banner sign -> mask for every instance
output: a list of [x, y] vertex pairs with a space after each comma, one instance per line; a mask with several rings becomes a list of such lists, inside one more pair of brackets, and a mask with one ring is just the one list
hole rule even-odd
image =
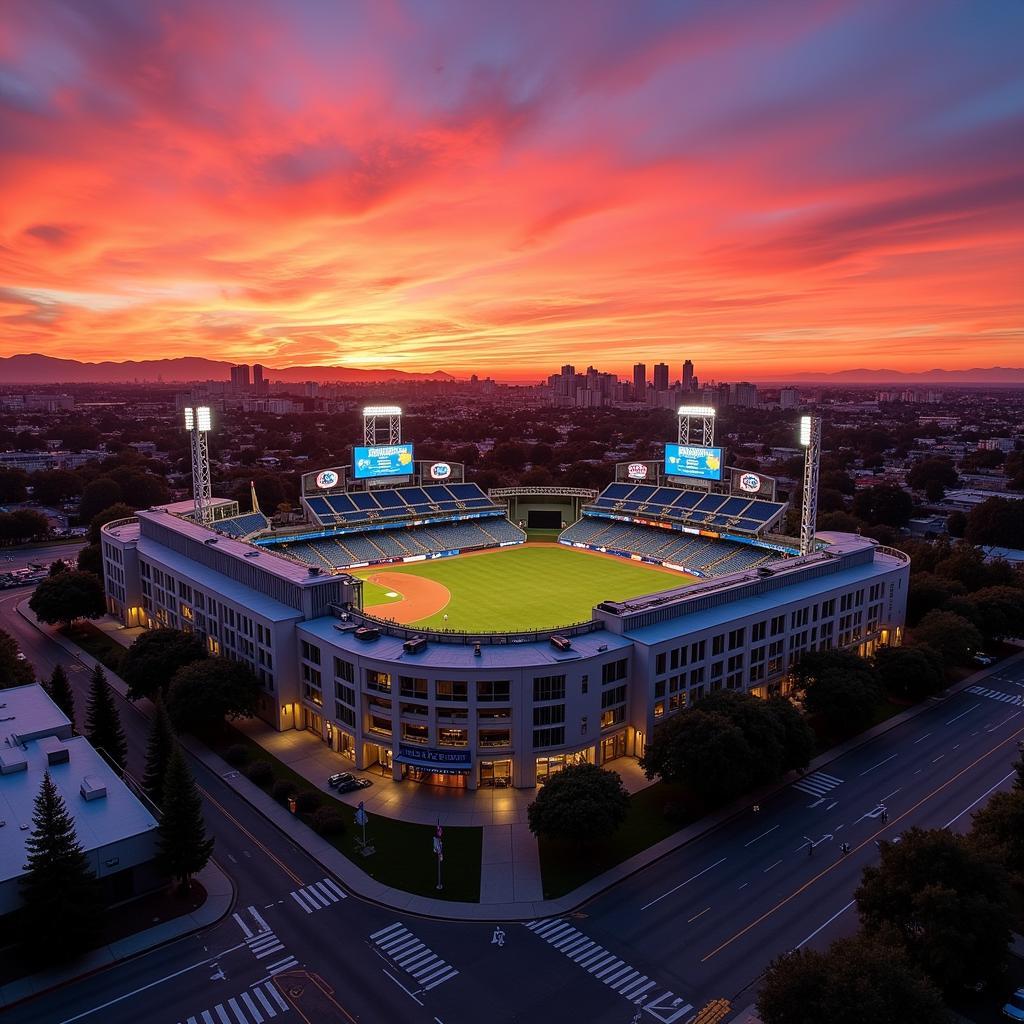
[[450, 464], [443, 462], [439, 462], [430, 465], [430, 475], [432, 479], [439, 480], [447, 479], [451, 476], [452, 472]]
[[684, 476], [699, 479], [719, 481], [722, 476], [722, 449], [668, 443], [665, 450], [665, 474], [672, 476]]
[[397, 759], [402, 763], [420, 767], [430, 767], [437, 766], [468, 770], [472, 768], [472, 759], [469, 750], [453, 750], [421, 747], [407, 744], [400, 744]]
[[413, 469], [413, 446], [409, 444], [367, 447], [359, 446], [353, 449], [353, 472], [356, 479], [412, 475]]

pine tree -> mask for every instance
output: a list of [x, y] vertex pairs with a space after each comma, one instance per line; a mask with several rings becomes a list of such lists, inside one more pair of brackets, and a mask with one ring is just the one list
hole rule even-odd
[[163, 790], [169, 762], [176, 745], [176, 741], [168, 714], [162, 701], [158, 698], [156, 704], [156, 713], [151, 724], [148, 741], [143, 782], [143, 788], [152, 801], [159, 806], [162, 802]]
[[1018, 748], [1020, 751], [1020, 756], [1013, 764], [1016, 774], [1013, 784], [1014, 789], [1024, 790], [1024, 744], [1020, 744]]
[[159, 834], [159, 862], [165, 874], [186, 888], [192, 876], [206, 865], [212, 853], [214, 841], [206, 836], [200, 794], [179, 746], [175, 745], [168, 763], [163, 786], [162, 816]]
[[116, 765], [123, 770], [126, 764], [127, 752], [127, 745], [112, 692], [102, 667], [98, 664], [93, 672], [86, 712], [86, 736], [93, 747], [103, 750]]
[[74, 728], [75, 722], [75, 711], [74, 696], [66, 673], [62, 665], [56, 665], [46, 688], [51, 698], [58, 707], [68, 718]]
[[26, 840], [28, 859], [20, 884], [24, 902], [22, 938], [27, 952], [35, 958], [45, 962], [73, 957], [87, 949], [96, 935], [100, 912], [99, 885], [77, 838], [73, 820], [49, 773], [45, 771], [33, 814], [33, 830]]

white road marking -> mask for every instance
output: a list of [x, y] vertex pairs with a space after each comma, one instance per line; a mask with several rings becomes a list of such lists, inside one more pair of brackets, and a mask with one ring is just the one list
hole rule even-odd
[[918, 740], [914, 741], [914, 745], [919, 743], [930, 737], [934, 733], [930, 732], [918, 738]]
[[969, 713], [982, 705], [976, 704], [966, 710], [960, 714], [951, 719], [945, 723], [947, 726], [955, 722]]
[[947, 828], [976, 805], [1009, 779], [1017, 773], [1015, 772], [1010, 772], [984, 793], [942, 826], [943, 828]]
[[825, 928], [839, 917], [846, 911], [855, 904], [856, 900], [852, 900], [815, 930], [797, 944], [794, 948], [798, 949], [802, 948], [805, 944], [811, 940]]
[[745, 844], [744, 845], [745, 848], [754, 844], [780, 827], [780, 825], [778, 824]]
[[770, 866], [762, 871], [766, 873], [771, 870], [775, 867], [782, 863], [782, 860], [778, 860]]
[[699, 913], [688, 919], [687, 923], [691, 923], [699, 918], [708, 912], [711, 908], [709, 906]]
[[940, 760], [945, 756], [945, 754], [941, 754], [930, 763], [934, 764], [936, 763]]
[[424, 1005], [421, 1001], [396, 978], [389, 972], [385, 969], [382, 969], [384, 974], [389, 978], [404, 992], [420, 1006]]
[[257, 911], [254, 906], [248, 906], [248, 910], [254, 919], [261, 927], [264, 932], [268, 932], [271, 930], [269, 925], [261, 915]]
[[859, 774], [860, 778], [877, 768], [887, 763], [897, 757], [897, 752], [885, 759], [877, 763]]
[[246, 924], [238, 913], [234, 913], [233, 918], [242, 930], [246, 939], [252, 938], [253, 934], [252, 930]]
[[723, 863], [727, 859], [724, 857], [714, 863], [658, 897], [641, 907], [641, 910], [645, 910], [671, 895], [709, 871]]

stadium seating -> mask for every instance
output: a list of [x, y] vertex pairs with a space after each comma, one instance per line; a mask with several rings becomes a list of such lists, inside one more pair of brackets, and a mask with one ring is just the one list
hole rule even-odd
[[764, 530], [779, 517], [785, 508], [785, 504], [740, 496], [707, 493], [703, 491], [625, 483], [614, 483], [607, 486], [598, 497], [584, 509], [684, 522], [699, 527], [756, 534]]
[[489, 548], [509, 543], [520, 543], [526, 540], [525, 533], [506, 519], [496, 517], [479, 520], [443, 522], [422, 527], [342, 533], [332, 537], [288, 543], [275, 548], [314, 566], [335, 568], [445, 551]]
[[310, 496], [304, 499], [307, 508], [318, 524], [326, 526], [340, 525], [349, 526], [391, 520], [399, 522], [440, 515], [455, 515], [468, 512], [498, 511], [499, 507], [487, 497], [477, 485], [464, 483], [446, 485], [434, 484], [421, 487], [408, 487]]
[[269, 525], [267, 518], [261, 513], [256, 512], [232, 517], [214, 521], [211, 526], [217, 531], [232, 537], [241, 538], [258, 531], [267, 529]]
[[560, 539], [569, 543], [576, 543], [644, 556], [692, 570], [708, 576], [718, 576], [754, 568], [780, 556], [773, 552], [750, 546], [659, 528], [613, 522], [595, 517], [585, 517], [561, 533]]

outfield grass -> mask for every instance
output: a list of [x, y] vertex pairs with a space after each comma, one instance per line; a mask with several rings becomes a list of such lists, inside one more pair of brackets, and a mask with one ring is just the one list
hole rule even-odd
[[[428, 578], [444, 585], [450, 591], [450, 601], [442, 611], [417, 621], [415, 625], [470, 631], [506, 631], [544, 629], [590, 619], [593, 606], [604, 600], [623, 600], [692, 582], [695, 578], [682, 573], [669, 573], [634, 561], [601, 556], [560, 546], [514, 547], [466, 557], [454, 557], [407, 565], [390, 565], [360, 570], [355, 574], [365, 579], [379, 572], [406, 574]], [[364, 606], [387, 602], [384, 589], [366, 581], [364, 592]]]

